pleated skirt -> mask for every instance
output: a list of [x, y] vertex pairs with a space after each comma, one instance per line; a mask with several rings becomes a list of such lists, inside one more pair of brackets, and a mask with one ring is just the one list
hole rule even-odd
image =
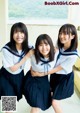
[[50, 88], [50, 84], [48, 80], [48, 76], [47, 75], [43, 77], [33, 77], [30, 72], [30, 71], [26, 74], [25, 78], [24, 91], [24, 95], [29, 105], [33, 107], [37, 107], [43, 110], [44, 110], [48, 109], [51, 105], [51, 97]]
[[24, 72], [22, 71], [18, 74], [14, 75], [10, 73], [4, 68], [2, 67], [0, 71], [0, 99], [2, 95], [3, 96], [17, 96], [17, 100], [19, 101], [22, 97], [23, 83], [24, 76]]
[[55, 73], [51, 75], [50, 80], [51, 91], [53, 92], [52, 99], [61, 100], [59, 99], [64, 99], [70, 97], [71, 97], [74, 92], [74, 73], [72, 72], [67, 75], [59, 74], [57, 74]]

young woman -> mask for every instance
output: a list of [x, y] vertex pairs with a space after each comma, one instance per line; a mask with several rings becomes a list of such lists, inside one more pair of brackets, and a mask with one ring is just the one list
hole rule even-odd
[[0, 99], [2, 95], [3, 96], [17, 96], [17, 100], [20, 100], [22, 97], [22, 90], [23, 88], [22, 87], [24, 74], [23, 70], [25, 61], [24, 58], [22, 63], [21, 60], [29, 51], [31, 49], [28, 44], [28, 32], [25, 24], [24, 24], [20, 22], [18, 23], [16, 23], [12, 26], [10, 36], [10, 42], [5, 45], [2, 49], [3, 59], [2, 58], [3, 62], [2, 60], [3, 65], [0, 71]]
[[[75, 63], [78, 55], [77, 48], [78, 44], [77, 31], [74, 25], [70, 24], [66, 24], [62, 26], [59, 31], [58, 38], [58, 42], [59, 54], [57, 58], [55, 68], [48, 72], [48, 74], [52, 74], [50, 78], [50, 83], [52, 91], [52, 105], [55, 111], [55, 113], [62, 113], [62, 110], [59, 105], [59, 101], [58, 100], [64, 99], [69, 97], [73, 94], [74, 90], [74, 79], [73, 66]], [[43, 76], [44, 74], [45, 73], [40, 73], [31, 71], [34, 76]]]
[[31, 56], [31, 62], [32, 70], [40, 72], [43, 72], [45, 75], [45, 72], [48, 76], [38, 77], [34, 77], [31, 73], [31, 71], [29, 71], [26, 75], [25, 79], [24, 92], [25, 97], [27, 100], [27, 101], [32, 108], [31, 111], [31, 113], [39, 113], [39, 109], [45, 110], [49, 108], [51, 105], [50, 86], [49, 75], [47, 73], [49, 70], [50, 72], [51, 68], [52, 70], [56, 62], [57, 54], [58, 54], [57, 51], [55, 55], [55, 52], [54, 47], [51, 39], [47, 34], [43, 34], [41, 35], [37, 38], [35, 46], [34, 55]]

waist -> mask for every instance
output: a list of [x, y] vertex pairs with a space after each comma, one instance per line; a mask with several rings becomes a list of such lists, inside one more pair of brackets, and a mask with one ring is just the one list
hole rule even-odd
[[14, 75], [14, 76], [21, 73], [23, 70], [21, 69], [14, 72], [13, 73], [10, 69], [2, 67], [2, 71], [3, 69], [5, 73], [8, 73]]

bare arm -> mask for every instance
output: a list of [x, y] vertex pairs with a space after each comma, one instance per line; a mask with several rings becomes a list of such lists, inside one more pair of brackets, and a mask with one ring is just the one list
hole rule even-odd
[[60, 65], [58, 66], [53, 69], [49, 71], [44, 73], [43, 72], [39, 72], [33, 71], [31, 68], [31, 72], [32, 76], [40, 76], [38, 77], [43, 76], [45, 76], [49, 74], [52, 74], [59, 71], [63, 69]]
[[56, 67], [48, 72], [48, 74], [52, 74], [57, 72], [63, 69], [60, 65]]
[[13, 72], [17, 71], [20, 67], [21, 66], [25, 63], [27, 59], [31, 57], [31, 55], [35, 54], [34, 53], [34, 50], [30, 50], [23, 58], [20, 62], [17, 63], [13, 66], [8, 68]]

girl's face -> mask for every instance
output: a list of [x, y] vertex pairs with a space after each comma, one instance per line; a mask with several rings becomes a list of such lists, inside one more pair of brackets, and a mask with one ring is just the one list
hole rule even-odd
[[39, 45], [38, 47], [39, 51], [44, 57], [48, 57], [50, 50], [50, 46], [47, 41], [44, 42], [43, 40]]
[[66, 44], [71, 43], [71, 41], [74, 37], [75, 36], [70, 33], [70, 35], [68, 34], [60, 33], [59, 36], [60, 41], [62, 44]]
[[22, 32], [18, 32], [20, 31], [16, 32], [16, 30], [13, 35], [13, 37], [14, 41], [18, 44], [22, 44], [25, 38], [25, 34]]

